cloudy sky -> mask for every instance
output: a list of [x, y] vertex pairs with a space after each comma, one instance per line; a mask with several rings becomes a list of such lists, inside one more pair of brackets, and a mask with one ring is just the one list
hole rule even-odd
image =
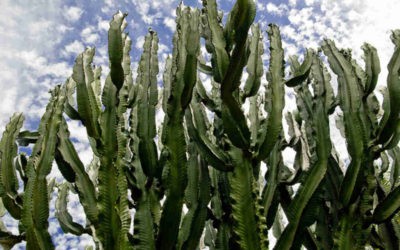
[[[3, 130], [13, 112], [24, 112], [26, 119], [24, 127], [28, 129], [35, 129], [49, 97], [48, 91], [54, 86], [64, 82], [71, 75], [74, 58], [87, 47], [96, 46], [95, 64], [103, 67], [103, 71], [107, 72], [107, 59], [106, 40], [109, 20], [116, 11], [128, 12], [128, 31], [133, 42], [132, 55], [133, 69], [140, 56], [143, 41], [149, 27], [158, 32], [160, 39], [159, 57], [162, 62], [170, 51], [171, 35], [175, 28], [174, 17], [175, 9], [180, 1], [176, 0], [153, 0], [149, 1], [129, 0], [120, 1], [108, 0], [89, 0], [83, 1], [61, 0], [0, 0], [0, 134]], [[400, 0], [298, 0], [274, 1], [257, 0], [257, 19], [264, 31], [268, 23], [277, 23], [281, 28], [286, 55], [298, 54], [305, 48], [310, 47], [317, 48], [322, 38], [327, 37], [334, 39], [339, 46], [353, 49], [355, 57], [360, 58], [361, 52], [360, 46], [366, 41], [377, 48], [381, 59], [382, 71], [379, 82], [384, 82], [386, 77], [386, 65], [393, 50], [389, 37], [392, 29], [400, 28]], [[74, 249], [79, 248], [92, 243], [87, 237], [76, 238], [71, 235], [60, 236], [55, 218], [50, 218], [50, 230], [53, 236], [57, 249]], [[73, 135], [77, 141], [76, 146], [85, 162], [90, 162], [91, 154], [87, 146], [84, 131], [77, 123], [71, 123]], [[77, 206], [77, 197], [71, 196], [71, 211], [80, 223], [85, 221], [81, 208]], [[220, 1], [219, 6], [226, 13], [231, 9], [234, 0]], [[9, 218], [4, 218], [11, 231], [17, 233], [16, 222]], [[183, 4], [195, 7], [201, 7], [201, 0], [185, 0]], [[263, 58], [267, 62], [268, 52]], [[56, 171], [51, 175], [58, 176]]]

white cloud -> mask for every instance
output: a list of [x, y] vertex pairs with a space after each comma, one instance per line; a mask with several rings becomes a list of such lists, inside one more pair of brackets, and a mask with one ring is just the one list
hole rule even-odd
[[70, 66], [65, 63], [66, 62], [50, 63], [49, 64], [48, 59], [43, 56], [38, 55], [36, 51], [32, 50], [33, 51], [23, 51], [16, 53], [15, 57], [20, 59], [25, 65], [27, 67], [33, 71], [32, 73], [39, 75], [51, 75], [56, 77], [60, 77], [67, 78], [71, 72]]
[[71, 22], [73, 22], [78, 21], [81, 17], [84, 11], [80, 8], [78, 7], [73, 6], [69, 7], [66, 7], [64, 12], [63, 14], [66, 19]]
[[314, 4], [316, 2], [313, 0], [305, 0], [305, 4], [309, 6]]
[[72, 29], [74, 28], [61, 24], [57, 26], [57, 31], [58, 31], [63, 34], [68, 31], [74, 30]]
[[[395, 0], [388, 0], [383, 3], [372, 0], [360, 1], [361, 0], [344, 1], [346, 0], [333, 1], [325, 0], [318, 2], [311, 0], [305, 0], [306, 8], [292, 8], [285, 13], [288, 17], [290, 24], [281, 27], [282, 33], [287, 42], [287, 46], [294, 46], [299, 48], [319, 46], [322, 39], [326, 37], [335, 40], [338, 47], [351, 48], [353, 51], [353, 57], [359, 60], [361, 59], [362, 51], [360, 48], [364, 42], [370, 43], [377, 48], [381, 61], [382, 72], [379, 79], [380, 84], [385, 83], [387, 73], [386, 66], [393, 52], [393, 46], [390, 40], [390, 30], [400, 28], [400, 20], [398, 17], [398, 11], [400, 8], [400, 2]], [[274, 13], [278, 15], [281, 13]]]
[[95, 27], [91, 26], [89, 26], [84, 29], [83, 29], [81, 33], [81, 37], [84, 41], [84, 42], [89, 44], [93, 44], [100, 38], [99, 34], [96, 33], [96, 31]]
[[90, 147], [89, 142], [86, 131], [86, 129], [81, 123], [81, 122], [73, 120], [71, 120], [67, 122], [70, 133], [70, 137], [79, 155], [79, 157], [84, 165], [87, 166], [91, 161], [93, 157], [93, 153]]
[[[49, 96], [47, 92], [50, 88], [56, 84], [64, 81], [64, 77], [68, 75], [70, 71], [70, 67], [65, 63], [54, 60], [58, 54], [55, 50], [64, 34], [70, 27], [60, 22], [60, 18], [63, 8], [60, 0], [48, 1], [37, 1], [34, 6], [29, 4], [19, 4], [15, 1], [5, 0], [1, 2], [0, 15], [0, 87], [1, 91], [0, 106], [0, 129], [3, 128], [11, 114], [16, 111], [23, 111], [27, 118], [27, 123], [33, 118], [38, 118], [46, 103]], [[48, 79], [53, 77], [53, 82]]]
[[143, 36], [139, 36], [136, 40], [135, 47], [138, 49], [142, 49], [143, 47], [143, 45], [145, 41], [145, 37]]
[[166, 45], [162, 43], [159, 43], [158, 45], [159, 49], [158, 47], [158, 52], [159, 54], [163, 54], [168, 51], [169, 51], [169, 47]]
[[[174, 12], [179, 3], [180, 2], [176, 0], [170, 1], [172, 0], [162, 0], [148, 1], [132, 0], [132, 2], [140, 16], [141, 16], [142, 21], [147, 25], [151, 25], [158, 22], [158, 19], [164, 19], [170, 17], [169, 15]], [[171, 26], [166, 26], [169, 27]]]
[[75, 40], [75, 41], [65, 46], [65, 48], [62, 53], [64, 56], [68, 56], [73, 55], [75, 56], [84, 51], [84, 45], [79, 41]]
[[112, 9], [112, 7], [114, 3], [113, 4], [113, 0], [104, 0], [105, 7], [104, 5], [101, 9], [101, 11], [104, 13], [108, 13], [112, 10], [112, 11], [116, 11]]
[[280, 16], [284, 13], [287, 8], [287, 6], [283, 4], [278, 5], [280, 6], [273, 4], [275, 3], [268, 3], [266, 7], [267, 11], [272, 14], [274, 14]]
[[289, 0], [289, 5], [292, 7], [296, 6], [297, 0]]
[[175, 32], [176, 26], [175, 19], [171, 17], [165, 17], [163, 23], [173, 32]]
[[99, 30], [104, 31], [108, 31], [109, 27], [109, 20], [98, 19], [98, 23], [97, 25]]

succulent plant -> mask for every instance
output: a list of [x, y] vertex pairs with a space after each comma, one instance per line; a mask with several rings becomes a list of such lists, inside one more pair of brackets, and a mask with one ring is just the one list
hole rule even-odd
[[[378, 102], [376, 87], [380, 70], [380, 64], [376, 49], [370, 44], [363, 44], [365, 67], [360, 67], [349, 51], [338, 49], [332, 40], [323, 40], [320, 50], [306, 49], [301, 63], [295, 55], [286, 62], [278, 25], [270, 24], [267, 30], [270, 54], [266, 76], [267, 84], [262, 84], [264, 64], [261, 56], [264, 52], [262, 30], [254, 22], [256, 6], [253, 0], [237, 0], [224, 25], [215, 0], [203, 0], [203, 8], [199, 10], [181, 5], [177, 9], [177, 28], [172, 41], [173, 53], [166, 59], [160, 99], [158, 76], [159, 70], [157, 33], [150, 29], [145, 39], [136, 80], [132, 76], [130, 56], [131, 39], [124, 31], [126, 14], [117, 12], [111, 19], [108, 40], [110, 73], [101, 85], [101, 68], [93, 66], [94, 48], [88, 48], [76, 58], [72, 76], [64, 84], [55, 87], [37, 131], [21, 131], [24, 119], [23, 114], [13, 114], [0, 140], [0, 217], [7, 212], [20, 223], [18, 235], [12, 235], [0, 221], [0, 244], [8, 250], [21, 241], [27, 241], [27, 249], [55, 249], [48, 230], [49, 198], [57, 187], [56, 216], [63, 231], [77, 235], [89, 234], [98, 249], [197, 249], [207, 246], [211, 249], [269, 249], [268, 231], [272, 230], [276, 243], [274, 249], [361, 249], [370, 246], [380, 249], [398, 249], [400, 231], [398, 213], [400, 206], [399, 172], [400, 168], [400, 118], [400, 30], [393, 31], [392, 36], [395, 50], [389, 63], [387, 83], [382, 91], [383, 105]], [[69, 120], [79, 120], [86, 130], [93, 156], [92, 164], [84, 166], [71, 140], [68, 126]], [[351, 163], [344, 169], [332, 139], [330, 118], [335, 118], [346, 143]], [[67, 210], [69, 190], [77, 193], [87, 219], [85, 226], [75, 222]], [[285, 88], [293, 88], [298, 109], [284, 114]], [[289, 147], [295, 152], [293, 168], [285, 165], [283, 151]], [[58, 167], [65, 180], [59, 184], [47, 177], [53, 167]], [[201, 81], [200, 72], [209, 76], [213, 90], [208, 92]], [[159, 106], [165, 114], [163, 124], [155, 124]], [[19, 151], [19, 147], [34, 144], [30, 156]], [[204, 41], [209, 63], [201, 56], [201, 37]], [[336, 94], [329, 69], [337, 76], [338, 90]], [[288, 136], [284, 135], [284, 117], [288, 126]], [[285, 67], [290, 69], [290, 77], [285, 77]], [[129, 231], [132, 220], [134, 224], [133, 233]], [[287, 226], [282, 222], [285, 215]]]

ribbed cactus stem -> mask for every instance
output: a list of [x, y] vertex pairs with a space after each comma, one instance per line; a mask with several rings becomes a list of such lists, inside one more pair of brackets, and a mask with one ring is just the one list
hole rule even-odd
[[183, 121], [185, 110], [189, 104], [192, 97], [193, 89], [197, 79], [197, 56], [199, 52], [200, 37], [199, 28], [199, 22], [200, 14], [198, 10], [192, 10], [189, 8], [177, 8], [177, 16], [178, 30], [176, 31], [173, 39], [174, 49], [171, 68], [168, 94], [166, 106], [166, 115], [164, 119], [164, 123], [162, 140], [165, 148], [164, 152], [168, 154], [164, 168], [167, 168], [168, 174], [166, 182], [167, 191], [166, 198], [163, 208], [157, 241], [157, 248], [169, 249], [173, 249], [177, 241], [184, 193], [187, 183], [187, 169], [186, 146]]

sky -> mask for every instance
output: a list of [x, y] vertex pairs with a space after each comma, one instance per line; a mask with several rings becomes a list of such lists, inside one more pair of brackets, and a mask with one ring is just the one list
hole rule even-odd
[[[0, 135], [14, 112], [23, 112], [26, 118], [24, 129], [35, 130], [49, 98], [48, 91], [56, 85], [64, 82], [72, 73], [72, 68], [75, 57], [87, 47], [96, 47], [95, 64], [103, 67], [103, 80], [108, 71], [107, 34], [110, 19], [118, 10], [129, 13], [126, 19], [128, 23], [127, 29], [133, 42], [132, 53], [132, 68], [135, 73], [140, 56], [145, 35], [150, 27], [158, 33], [160, 40], [159, 48], [160, 70], [161, 75], [164, 60], [171, 51], [172, 34], [175, 29], [175, 9], [181, 1], [173, 0], [153, 0], [149, 1], [131, 0], [118, 1], [110, 0], [88, 0], [84, 1], [62, 0], [0, 0]], [[306, 47], [317, 48], [324, 37], [332, 38], [340, 48], [352, 48], [354, 57], [362, 63], [362, 43], [367, 42], [376, 47], [380, 56], [382, 71], [379, 80], [380, 85], [385, 83], [387, 73], [386, 66], [393, 51], [393, 46], [389, 39], [392, 29], [400, 29], [400, 0], [298, 0], [272, 1], [258, 0], [256, 22], [259, 22], [264, 33], [265, 52], [263, 59], [266, 66], [269, 56], [265, 31], [268, 23], [275, 23], [280, 26], [286, 56], [302, 53]], [[49, 229], [57, 249], [84, 249], [84, 246], [94, 244], [88, 236], [76, 237], [69, 234], [61, 234], [52, 209]], [[90, 163], [92, 153], [88, 146], [85, 131], [78, 122], [69, 122], [70, 129], [76, 147], [84, 163]], [[70, 212], [77, 221], [84, 224], [85, 218], [76, 195], [70, 195]], [[233, 0], [218, 1], [219, 7], [226, 15], [234, 4]], [[2, 217], [11, 232], [18, 233], [17, 223], [8, 216]], [[334, 130], [332, 137], [337, 137], [341, 157], [346, 158], [344, 142]], [[294, 100], [289, 89], [286, 98], [286, 111], [294, 108]], [[201, 0], [185, 0], [184, 5], [201, 8]], [[62, 182], [59, 172], [55, 170], [50, 175]], [[23, 243], [14, 249], [24, 249]], [[265, 74], [262, 81], [266, 83]], [[54, 208], [54, 198], [52, 202]]]

